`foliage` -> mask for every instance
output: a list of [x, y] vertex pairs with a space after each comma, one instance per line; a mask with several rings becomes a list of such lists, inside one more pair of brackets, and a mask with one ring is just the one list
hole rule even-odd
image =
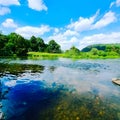
[[5, 50], [5, 46], [8, 41], [7, 36], [2, 34], [1, 32], [0, 34], [0, 56], [3, 56], [4, 55], [6, 51], [3, 50]]
[[21, 35], [14, 33], [12, 33], [7, 36], [8, 37], [8, 41], [5, 46], [5, 51], [11, 51], [7, 54], [8, 56], [11, 55], [16, 54], [18, 56], [25, 56], [28, 51], [28, 43], [26, 39], [25, 41], [25, 37], [24, 39]]
[[48, 43], [46, 51], [49, 53], [61, 53], [61, 49], [59, 44], [57, 44], [54, 40], [50, 40], [52, 41], [48, 41], [50, 42]]
[[52, 53], [38, 52], [28, 52], [28, 58], [31, 59], [56, 59], [61, 57], [65, 57], [65, 56], [62, 52], [61, 54], [57, 53]]
[[74, 46], [73, 46], [69, 49], [71, 50], [66, 50], [65, 54], [69, 57], [75, 57], [80, 55], [80, 50]]
[[96, 49], [109, 52], [112, 51], [120, 52], [120, 44], [94, 44], [96, 45], [91, 45], [86, 47], [81, 50], [83, 52], [87, 52], [91, 51], [92, 48], [96, 48]]
[[93, 58], [91, 59], [98, 58], [103, 58], [101, 59], [106, 58], [120, 58], [120, 44], [97, 44], [99, 45], [94, 45], [88, 46], [81, 50], [84, 55], [83, 54], [82, 58]]
[[37, 38], [34, 36], [31, 37], [30, 40], [25, 39], [25, 38], [18, 34], [14, 33], [12, 33], [8, 35], [3, 35], [1, 32], [0, 34], [0, 56], [14, 56], [12, 55], [21, 56], [26, 56], [29, 51], [38, 52], [44, 52], [46, 51], [50, 53], [61, 53], [60, 45], [58, 44], [53, 40], [51, 40], [48, 44], [48, 45], [44, 43], [44, 40], [43, 39], [39, 37]]
[[31, 51], [36, 51], [37, 53], [38, 49], [37, 38], [34, 36], [33, 35], [30, 39], [30, 47]]
[[39, 52], [45, 52], [47, 45], [45, 44], [43, 39], [38, 37], [37, 39], [38, 49]]
[[[99, 59], [110, 58], [120, 58], [120, 44], [104, 44], [92, 45], [88, 46], [80, 51], [79, 49], [74, 46], [73, 46], [68, 50], [66, 50], [63, 54], [61, 48], [61, 47], [55, 40], [51, 40], [47, 43], [49, 44], [45, 44], [43, 39], [39, 37], [32, 36], [30, 39], [26, 39], [20, 35], [15, 33], [10, 33], [9, 35], [5, 35], [0, 32], [0, 56], [26, 56], [28, 53], [29, 57], [30, 55], [34, 56], [43, 57], [48, 57], [48, 56], [52, 58], [53, 57], [65, 57], [69, 58], [84, 59], [96, 59], [101, 58]], [[36, 51], [37, 53], [37, 54], [35, 53]], [[58, 53], [60, 54], [57, 54]]]

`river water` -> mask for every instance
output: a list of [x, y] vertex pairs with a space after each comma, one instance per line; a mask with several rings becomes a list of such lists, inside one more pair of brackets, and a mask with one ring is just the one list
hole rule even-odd
[[96, 60], [77, 60], [65, 59], [61, 58], [54, 60], [38, 60], [16, 59], [0, 59], [0, 96], [1, 94], [0, 101], [0, 115], [6, 120], [120, 120], [120, 86], [116, 85], [112, 83], [112, 78], [120, 78], [120, 59]]

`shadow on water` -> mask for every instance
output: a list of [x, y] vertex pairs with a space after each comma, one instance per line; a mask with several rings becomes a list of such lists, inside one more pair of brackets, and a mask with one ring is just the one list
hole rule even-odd
[[13, 63], [15, 64], [0, 63], [0, 76], [2, 76], [8, 74], [19, 75], [23, 73], [36, 73], [37, 72], [42, 73], [43, 69], [44, 71], [44, 66], [38, 65], [24, 64], [17, 64]]

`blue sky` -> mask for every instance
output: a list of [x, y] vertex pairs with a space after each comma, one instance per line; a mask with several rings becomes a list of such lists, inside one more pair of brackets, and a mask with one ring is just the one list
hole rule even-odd
[[85, 46], [93, 44], [106, 43], [120, 43], [120, 0], [0, 0], [0, 31], [5, 34], [8, 34], [12, 32], [15, 32], [21, 35], [26, 38], [30, 38], [33, 35], [37, 37], [40, 37], [44, 39], [46, 43], [50, 40], [53, 39], [60, 44], [63, 50], [69, 49], [73, 45], [80, 49], [84, 48]]

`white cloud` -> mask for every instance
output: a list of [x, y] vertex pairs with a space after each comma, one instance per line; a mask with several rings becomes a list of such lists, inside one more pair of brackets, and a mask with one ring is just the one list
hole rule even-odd
[[99, 11], [97, 11], [95, 15], [89, 18], [86, 18], [80, 17], [78, 21], [74, 22], [72, 22], [69, 26], [68, 24], [67, 28], [72, 29], [76, 31], [82, 32], [85, 31], [96, 29], [102, 28], [107, 26], [112, 23], [116, 21], [117, 17], [116, 19], [115, 13], [110, 11], [105, 14], [100, 20], [97, 20], [97, 18]]
[[10, 9], [6, 7], [1, 7], [0, 5], [0, 15], [4, 15], [10, 13], [12, 11]]
[[114, 4], [115, 5], [118, 7], [120, 6], [120, 0], [116, 0], [116, 1], [111, 3], [110, 6], [110, 8], [112, 8]]
[[27, 38], [31, 37], [32, 35], [36, 36], [43, 35], [45, 33], [50, 31], [50, 27], [46, 25], [42, 25], [39, 27], [27, 26], [21, 27], [16, 29], [15, 32]]
[[89, 36], [84, 37], [79, 43], [79, 49], [81, 49], [89, 45], [96, 44], [100, 44], [104, 43], [102, 44], [116, 43], [120, 43], [120, 32], [113, 32], [109, 34], [96, 34]]
[[58, 43], [61, 45], [62, 50], [66, 50], [70, 48], [71, 46], [75, 45], [75, 46], [79, 44], [77, 44], [78, 42], [79, 33], [75, 32], [77, 31], [67, 30], [63, 32], [62, 31], [61, 32], [59, 28], [59, 33], [54, 34], [50, 36], [46, 39], [48, 39], [48, 41], [52, 39], [53, 39]]
[[76, 31], [66, 30], [63, 34], [63, 36], [69, 37], [70, 36], [78, 36], [79, 35]]
[[94, 21], [93, 17], [89, 18], [86, 18], [80, 17], [78, 21], [74, 22], [69, 25], [68, 24], [68, 28], [73, 29], [76, 31], [81, 31], [79, 32], [85, 31], [90, 29], [91, 25]]
[[76, 37], [71, 37], [69, 40], [67, 39], [63, 41], [58, 42], [61, 46], [62, 50], [67, 50], [71, 48], [73, 46], [74, 46], [78, 47], [79, 43], [78, 45], [79, 41], [80, 40]]
[[59, 29], [58, 28], [54, 28], [54, 34], [55, 34], [59, 33]]
[[69, 39], [68, 37], [61, 34], [59, 34], [57, 35], [48, 37], [48, 41], [52, 39], [54, 39], [59, 45], [60, 43], [60, 45], [62, 49], [62, 50], [66, 50], [71, 48], [71, 46], [74, 46], [72, 45], [77, 46], [79, 42], [79, 41], [77, 37], [75, 36], [71, 36]]
[[92, 29], [98, 29], [106, 26], [116, 21], [115, 13], [110, 11], [108, 12], [98, 21], [92, 26]]
[[120, 4], [120, 0], [117, 0], [116, 3], [116, 4], [119, 8]]
[[114, 7], [112, 6], [115, 5], [115, 2], [113, 2], [110, 4], [110, 8]]
[[106, 27], [112, 23], [116, 22], [117, 19], [115, 13], [111, 11], [109, 11], [102, 16], [103, 17], [98, 16], [99, 14], [99, 9], [94, 16], [87, 18], [80, 17], [78, 21], [73, 22], [73, 20], [64, 30], [64, 32], [61, 32], [61, 30], [59, 30], [59, 33], [55, 34], [54, 35], [49, 37], [49, 38], [57, 40], [57, 42], [61, 45], [63, 50], [69, 49], [70, 47], [74, 45], [78, 48], [80, 49], [84, 47], [92, 44], [107, 43], [120, 43], [120, 33], [103, 34], [95, 34], [90, 36], [84, 37], [82, 38], [81, 34], [83, 33], [80, 33], [84, 31], [95, 30], [100, 29]]
[[0, 0], [0, 15], [4, 15], [12, 12], [11, 11], [8, 7], [5, 6], [16, 5], [20, 5], [19, 1], [17, 0]]
[[79, 36], [65, 36], [65, 34], [60, 33], [56, 35], [51, 36], [47, 39], [49, 40], [53, 39], [61, 45], [62, 50], [66, 50], [71, 48], [72, 45], [73, 47], [73, 45], [80, 49], [80, 50], [89, 45], [96, 44], [103, 44], [116, 43], [120, 43], [120, 32], [112, 32], [108, 34], [99, 33], [101, 34], [94, 34], [90, 36], [86, 36], [82, 38], [81, 38], [80, 34]]
[[[116, 21], [117, 17], [116, 19], [115, 13], [110, 11], [103, 15], [101, 19], [96, 18], [98, 17], [98, 15], [99, 11], [97, 11], [95, 15], [89, 18], [86, 18], [80, 17], [78, 21], [73, 22], [65, 28], [61, 30], [62, 29], [57, 30], [57, 32], [56, 32], [48, 38], [48, 40], [53, 39], [57, 41], [62, 47], [63, 50], [69, 49], [71, 46], [75, 45], [75, 46], [80, 48], [80, 49], [88, 45], [96, 43], [101, 43], [105, 41], [102, 41], [106, 39], [109, 40], [109, 39], [105, 37], [108, 35], [99, 34], [95, 35], [82, 38], [81, 37], [83, 36], [80, 36], [82, 31], [94, 30], [102, 28], [107, 26], [112, 23]], [[79, 45], [80, 43], [80, 47]]]
[[44, 3], [43, 0], [28, 0], [28, 6], [33, 9], [39, 11], [43, 10], [47, 11], [48, 8], [47, 7]]
[[6, 6], [15, 5], [20, 5], [19, 1], [17, 0], [0, 0], [0, 5]]
[[10, 19], [6, 19], [2, 24], [3, 27], [10, 28], [17, 28], [17, 24], [13, 21], [15, 20], [8, 18]]
[[[80, 36], [82, 31], [86, 31], [99, 29], [107, 26], [112, 23], [116, 21], [117, 17], [116, 19], [115, 13], [110, 11], [106, 13], [100, 18], [99, 13], [99, 11], [97, 11], [96, 14], [91, 17], [87, 18], [80, 17], [78, 21], [72, 22], [71, 20], [71, 24], [69, 24], [66, 28], [66, 26], [62, 28], [58, 28], [50, 27], [47, 25], [41, 25], [40, 27], [28, 26], [19, 27], [19, 29], [12, 19], [8, 19], [4, 22], [1, 24], [5, 27], [9, 27], [16, 28], [15, 32], [21, 35], [26, 38], [30, 38], [33, 35], [37, 37], [43, 35], [48, 32], [50, 33], [46, 35], [52, 34], [45, 39], [48, 40], [54, 39], [57, 43], [59, 43], [60, 44], [63, 50], [69, 49], [70, 47], [74, 45], [78, 48], [80, 49], [88, 45], [102, 43], [111, 43], [120, 42], [120, 33], [102, 34], [96, 34], [89, 36], [84, 37]], [[94, 32], [96, 31], [91, 31]]]
[[98, 10], [95, 15], [89, 18], [86, 18], [80, 17], [78, 21], [74, 22], [72, 22], [69, 26], [68, 24], [67, 28], [72, 29], [74, 29], [76, 31], [81, 31], [79, 32], [85, 31], [90, 29], [92, 25], [95, 21], [95, 20], [99, 13], [99, 10]]

